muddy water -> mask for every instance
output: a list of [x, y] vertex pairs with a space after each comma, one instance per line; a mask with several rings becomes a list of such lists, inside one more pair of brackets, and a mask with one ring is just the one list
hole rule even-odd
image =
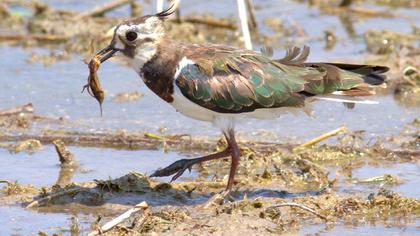
[[[31, 184], [38, 187], [55, 185], [59, 180], [70, 179], [74, 182], [84, 182], [91, 181], [95, 179], [104, 180], [111, 178], [116, 178], [130, 172], [134, 171], [144, 173], [150, 173], [160, 167], [168, 165], [182, 157], [176, 153], [170, 152], [166, 153], [162, 151], [136, 151], [90, 148], [69, 147], [77, 158], [79, 166], [74, 171], [68, 172], [62, 171], [58, 163], [57, 155], [54, 147], [50, 145], [45, 145], [43, 150], [32, 154], [23, 153], [11, 154], [6, 150], [0, 148], [0, 159], [4, 168], [0, 171], [0, 179], [17, 181], [22, 184]], [[97, 215], [77, 212], [52, 213], [27, 210], [18, 205], [0, 206], [0, 235], [6, 235], [19, 234], [24, 235], [35, 234], [40, 230], [49, 234], [58, 233], [68, 235], [72, 216], [78, 219], [81, 232], [89, 232], [91, 223], [96, 220]], [[181, 180], [195, 176], [195, 172], [189, 173], [188, 171], [179, 179]], [[171, 178], [164, 178], [168, 182]]]
[[[90, 148], [70, 147], [71, 152], [76, 156], [80, 166], [76, 170], [72, 179], [75, 182], [86, 182], [95, 179], [101, 179], [116, 178], [129, 172], [150, 173], [160, 167], [166, 166], [181, 158], [181, 156], [173, 152], [164, 153], [163, 151], [133, 151], [95, 148]], [[46, 145], [43, 150], [32, 154], [23, 153], [11, 154], [6, 150], [0, 150], [0, 156], [9, 156], [9, 158], [2, 159], [2, 165], [10, 167], [1, 171], [1, 178], [4, 179], [17, 181], [23, 184], [31, 184], [38, 187], [54, 185], [60, 174], [60, 168], [57, 155], [54, 147], [50, 145]], [[191, 175], [187, 172], [182, 176], [187, 178]]]
[[2, 226], [0, 229], [0, 235], [36, 235], [40, 230], [50, 235], [56, 233], [60, 233], [64, 235], [68, 235], [72, 217], [78, 217], [81, 231], [85, 231], [89, 230], [90, 224], [87, 222], [91, 222], [95, 219], [94, 216], [84, 215], [73, 215], [66, 213], [39, 213], [35, 211], [29, 211], [17, 206], [0, 206], [0, 223]]
[[[1, 90], [0, 95], [0, 108], [6, 108], [32, 102], [37, 114], [55, 117], [63, 117], [73, 124], [52, 125], [48, 128], [63, 128], [67, 130], [88, 131], [126, 129], [130, 131], [143, 131], [158, 132], [159, 127], [166, 127], [169, 133], [182, 133], [215, 136], [219, 135], [218, 131], [210, 125], [185, 118], [145, 88], [140, 79], [133, 71], [117, 62], [104, 64], [100, 70], [101, 81], [107, 95], [104, 105], [104, 114], [101, 118], [97, 103], [86, 94], [80, 94], [81, 88], [86, 83], [87, 69], [77, 54], [69, 61], [59, 62], [46, 68], [40, 63], [27, 64], [26, 59], [32, 52], [47, 53], [46, 49], [29, 49], [15, 48], [4, 45], [0, 49], [1, 68], [0, 73]], [[258, 7], [257, 16], [261, 32], [272, 32], [269, 28], [262, 23], [266, 16], [278, 16], [287, 24], [299, 24], [305, 29], [307, 36], [294, 41], [298, 44], [311, 45], [312, 53], [309, 60], [343, 60], [356, 62], [366, 55], [362, 34], [369, 29], [385, 29], [401, 32], [411, 32], [411, 23], [420, 22], [419, 10], [399, 8], [391, 11], [401, 17], [392, 19], [384, 18], [360, 19], [355, 16], [350, 19], [355, 30], [354, 34], [345, 30], [338, 16], [322, 15], [318, 9], [294, 2], [270, 0], [271, 1], [255, 1]], [[352, 130], [366, 129], [368, 136], [374, 137], [399, 133], [402, 129], [403, 125], [419, 117], [420, 108], [403, 108], [389, 95], [374, 97], [381, 104], [373, 106], [361, 105], [350, 111], [345, 109], [342, 104], [320, 102], [314, 105], [316, 117], [310, 118], [303, 114], [295, 115], [286, 115], [274, 121], [246, 121], [237, 128], [242, 137], [282, 142], [287, 141], [301, 141], [346, 124]], [[81, 164], [81, 169], [76, 171], [73, 180], [77, 182], [120, 176], [130, 171], [149, 172], [184, 157], [179, 153], [156, 151], [130, 151], [106, 149], [69, 147]], [[57, 156], [52, 146], [45, 146], [43, 150], [30, 155], [25, 153], [13, 154], [0, 148], [0, 159], [1, 163], [0, 178], [38, 186], [53, 185], [58, 178], [60, 169], [57, 163]], [[0, 231], [0, 235], [19, 234], [35, 234], [39, 231], [68, 233], [70, 214], [62, 213], [38, 213], [21, 209], [19, 206], [1, 206], [0, 211], [0, 224], [4, 226]], [[389, 188], [406, 196], [419, 198], [419, 166], [413, 163], [374, 167], [367, 166], [356, 170], [353, 174], [355, 178], [365, 178], [385, 174], [393, 174], [402, 179], [403, 183]], [[236, 8], [224, 6], [217, 1], [182, 0], [183, 13], [196, 12], [205, 9], [219, 16], [227, 16], [236, 15]], [[80, 10], [90, 9], [95, 4], [91, 1], [68, 0], [64, 1], [45, 1], [53, 6], [65, 9]], [[382, 226], [367, 226], [359, 227], [339, 226], [328, 232], [336, 234], [352, 230], [348, 234], [357, 235], [366, 232], [374, 233], [383, 230]], [[138, 101], [119, 104], [112, 102], [112, 98], [118, 93], [136, 91], [145, 94]], [[323, 30], [334, 30], [340, 40], [335, 48], [329, 51], [324, 50]], [[368, 194], [380, 186], [374, 185], [343, 183], [341, 191], [354, 191]], [[416, 228], [411, 226], [404, 230], [394, 226], [389, 234], [410, 234], [416, 233]], [[279, 57], [283, 55], [282, 45], [272, 45], [275, 49], [275, 56]], [[317, 227], [302, 230], [302, 233], [314, 233], [323, 230]], [[111, 14], [122, 16], [127, 14], [127, 8], [123, 8]], [[42, 125], [31, 126], [31, 133], [46, 128]], [[386, 7], [368, 6], [375, 9], [390, 10]], [[150, 12], [154, 7], [146, 6], [145, 11]], [[190, 174], [186, 173], [184, 177], [196, 176], [194, 172]], [[86, 223], [90, 220], [90, 215], [79, 215], [87, 218]], [[269, 131], [268, 137], [260, 135]]]
[[[351, 178], [346, 178], [334, 175], [337, 170], [333, 168], [330, 169], [330, 178], [338, 178], [340, 182], [338, 192], [355, 193], [359, 192], [372, 193], [378, 191], [380, 188], [385, 187], [390, 190], [397, 192], [407, 197], [418, 198], [420, 195], [420, 189], [416, 187], [420, 185], [420, 167], [414, 163], [400, 163], [398, 164], [385, 164], [378, 166], [365, 166], [353, 170], [352, 173]], [[369, 178], [382, 176], [386, 174], [389, 174], [398, 178], [398, 183], [373, 182], [365, 183], [359, 182], [360, 180], [364, 180]]]
[[394, 235], [405, 236], [409, 236], [418, 235], [418, 226], [415, 222], [409, 223], [403, 226], [399, 226], [397, 221], [394, 226], [391, 221], [385, 231], [384, 228], [375, 226], [374, 222], [370, 225], [359, 226], [339, 224], [332, 229], [326, 229], [325, 227], [315, 226], [311, 226], [307, 227], [299, 232], [300, 234], [305, 235], [339, 235], [337, 234], [344, 235], [358, 235], [362, 236], [379, 235], [384, 235], [389, 236]]

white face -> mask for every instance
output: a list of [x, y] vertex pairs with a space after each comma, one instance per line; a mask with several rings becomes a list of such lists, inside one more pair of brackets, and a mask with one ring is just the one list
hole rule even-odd
[[152, 58], [156, 54], [157, 46], [158, 41], [163, 37], [164, 33], [163, 25], [161, 20], [157, 17], [152, 16], [148, 18], [143, 22], [138, 24], [123, 24], [118, 27], [115, 32], [114, 43], [114, 48], [120, 50], [131, 65], [137, 72], [142, 68], [144, 64]]

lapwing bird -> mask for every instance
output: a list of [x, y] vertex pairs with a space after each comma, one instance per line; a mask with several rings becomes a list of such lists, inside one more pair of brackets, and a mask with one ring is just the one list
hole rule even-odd
[[179, 160], [165, 168], [157, 170], [152, 176], [156, 177], [173, 175], [173, 181], [194, 165], [200, 163], [221, 158], [231, 157], [230, 173], [227, 185], [227, 191], [232, 188], [236, 171], [240, 160], [240, 150], [235, 139], [235, 124], [250, 118], [274, 118], [286, 113], [298, 110], [307, 111], [309, 104], [317, 100], [324, 100], [344, 103], [351, 107], [356, 103], [374, 103], [361, 97], [373, 94], [372, 88], [385, 82], [384, 74], [389, 69], [382, 66], [358, 65], [330, 63], [305, 63], [310, 48], [305, 47], [301, 50], [297, 48], [289, 49], [283, 59], [273, 59], [265, 53], [221, 45], [200, 45], [177, 42], [165, 36], [164, 22], [176, 9], [172, 7], [154, 15], [149, 15], [124, 21], [115, 28], [113, 39], [108, 46], [97, 53], [101, 63], [117, 54], [126, 59], [142, 79], [147, 87], [163, 100], [171, 105], [179, 112], [193, 119], [210, 122], [220, 129], [227, 142], [226, 150], [199, 158]]

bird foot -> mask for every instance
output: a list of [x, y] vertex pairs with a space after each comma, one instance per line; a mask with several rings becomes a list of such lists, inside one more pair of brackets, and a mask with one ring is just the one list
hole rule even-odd
[[210, 208], [214, 206], [218, 206], [226, 204], [226, 203], [235, 201], [231, 194], [231, 190], [223, 190], [222, 192], [218, 193], [211, 197], [208, 201], [203, 204], [203, 208], [206, 209]]
[[175, 180], [183, 174], [187, 168], [190, 172], [193, 165], [197, 163], [195, 159], [181, 159], [162, 169], [159, 169], [154, 172], [150, 177], [156, 177], [169, 176], [173, 174], [176, 174], [172, 177], [171, 182]]

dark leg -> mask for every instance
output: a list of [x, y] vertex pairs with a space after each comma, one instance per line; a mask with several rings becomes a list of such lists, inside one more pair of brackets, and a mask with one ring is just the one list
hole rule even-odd
[[232, 159], [231, 161], [231, 165], [228, 182], [227, 189], [227, 190], [231, 190], [234, 184], [234, 179], [238, 165], [239, 165], [240, 155], [240, 151], [235, 138], [233, 130], [229, 130], [227, 134], [225, 134], [228, 144], [229, 149], [230, 147], [230, 154]]
[[224, 151], [208, 155], [203, 157], [191, 159], [182, 159], [175, 162], [165, 168], [155, 171], [150, 177], [158, 177], [167, 176], [175, 174], [171, 180], [171, 182], [175, 180], [183, 174], [187, 169], [191, 171], [192, 166], [199, 163], [212, 160], [223, 158], [231, 155], [232, 159], [227, 188], [227, 190], [231, 190], [234, 184], [234, 179], [239, 162], [240, 158], [240, 151], [235, 139], [234, 132], [232, 129], [225, 133], [224, 134], [228, 143], [228, 147]]
[[191, 159], [182, 159], [175, 162], [163, 169], [160, 169], [154, 172], [151, 176], [151, 177], [155, 177], [168, 176], [174, 174], [175, 174], [172, 179], [171, 181], [175, 180], [183, 174], [185, 170], [189, 169], [191, 171], [192, 166], [199, 163], [212, 160], [223, 158], [229, 156], [231, 152], [229, 147], [227, 147], [224, 151], [208, 155], [203, 157]]
[[224, 204], [227, 201], [234, 201], [234, 200], [230, 194], [232, 188], [234, 184], [234, 179], [238, 165], [239, 165], [240, 155], [240, 151], [235, 139], [234, 135], [234, 131], [231, 129], [232, 130], [228, 130], [228, 132], [224, 134], [228, 143], [229, 152], [232, 158], [231, 165], [228, 182], [226, 190], [223, 191], [218, 194], [216, 194], [206, 202], [203, 206], [205, 208], [210, 208], [210, 207]]

